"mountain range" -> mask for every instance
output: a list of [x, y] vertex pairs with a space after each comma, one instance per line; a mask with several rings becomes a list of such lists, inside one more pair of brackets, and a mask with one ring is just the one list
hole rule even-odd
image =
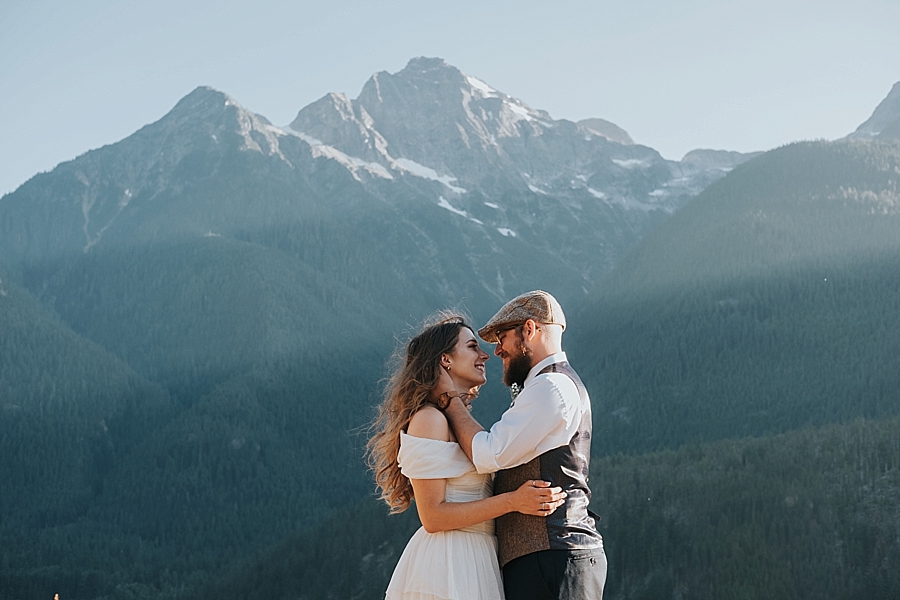
[[[896, 415], [896, 328], [882, 316], [896, 311], [897, 146], [891, 135], [900, 119], [897, 87], [848, 140], [791, 145], [761, 155], [699, 149], [671, 162], [604, 119], [558, 120], [437, 59], [417, 58], [396, 74], [375, 73], [355, 100], [333, 93], [300, 110], [292, 123], [277, 127], [220, 91], [197, 87], [163, 117], [126, 138], [37, 175], [0, 201], [0, 434], [4, 490], [0, 495], [0, 585], [10, 597], [140, 598], [222, 596], [263, 571], [286, 585], [272, 594], [298, 597], [286, 573], [311, 560], [329, 580], [355, 582], [355, 597], [378, 597], [413, 518], [393, 527], [365, 498], [372, 488], [361, 461], [361, 448], [392, 350], [438, 308], [459, 307], [480, 324], [507, 298], [532, 288], [549, 289], [571, 316], [567, 344], [594, 397], [596, 459], [624, 453], [653, 462], [658, 451], [699, 444]], [[486, 424], [509, 402], [499, 385], [488, 385], [475, 410]], [[361, 539], [347, 537], [344, 553], [317, 539], [355, 519]], [[870, 539], [886, 546], [872, 557], [891, 556], [891, 525]], [[610, 597], [639, 597], [625, 580], [615, 580]], [[662, 589], [694, 591], [697, 584], [662, 578]], [[655, 563], [642, 572], [612, 566], [639, 579], [667, 569]], [[628, 527], [610, 524], [623, 549]], [[499, 365], [488, 361], [489, 380], [499, 381]], [[626, 502], [604, 487], [604, 503]], [[897, 470], [888, 450], [884, 473]], [[385, 541], [370, 547], [373, 530]]]
[[[331, 219], [363, 212], [378, 204], [386, 211], [400, 211], [389, 219], [402, 219], [407, 199], [463, 235], [476, 237], [492, 253], [519, 250], [523, 242], [568, 269], [582, 278], [576, 288], [586, 289], [639, 237], [707, 185], [751, 155], [707, 151], [689, 154], [682, 162], [665, 161], [653, 149], [633, 144], [626, 132], [603, 120], [559, 121], [436, 59], [418, 58], [397, 74], [377, 73], [366, 84], [356, 100], [332, 93], [301, 110], [290, 126], [276, 127], [221, 92], [201, 87], [182, 99], [169, 114], [120, 142], [83, 155], [27, 182], [4, 200], [3, 251], [14, 263], [34, 264], [101, 245], [157, 243], [183, 236], [250, 235], [275, 223]], [[507, 295], [502, 280], [511, 276], [469, 255], [470, 266], [482, 285], [499, 300]], [[557, 238], [579, 238], [578, 244], [553, 241]]]

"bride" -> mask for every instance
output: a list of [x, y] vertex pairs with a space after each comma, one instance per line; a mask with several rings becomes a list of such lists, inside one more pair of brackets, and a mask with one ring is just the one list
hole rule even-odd
[[454, 390], [465, 390], [462, 397], [469, 402], [486, 381], [484, 364], [490, 357], [480, 347], [472, 329], [461, 316], [444, 314], [437, 317], [406, 345], [405, 355], [397, 356], [397, 365], [389, 381], [373, 427], [374, 433], [367, 445], [368, 461], [380, 491], [392, 514], [405, 511], [414, 499], [422, 526], [409, 541], [395, 569], [386, 593], [387, 600], [503, 600], [503, 589], [497, 558], [497, 542], [494, 534], [493, 519], [510, 511], [546, 517], [562, 503], [565, 496], [561, 489], [539, 480], [527, 482], [515, 491], [492, 496], [492, 475], [479, 473], [458, 445], [445, 417], [434, 405], [440, 402], [434, 391], [440, 379], [450, 377]]

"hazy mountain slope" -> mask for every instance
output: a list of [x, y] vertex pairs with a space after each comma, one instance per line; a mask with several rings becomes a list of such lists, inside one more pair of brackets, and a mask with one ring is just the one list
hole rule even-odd
[[[900, 511], [900, 420], [864, 421], [762, 438], [724, 441], [634, 457], [609, 457], [592, 461], [593, 509], [601, 515], [600, 527], [609, 561], [609, 573], [604, 598], [621, 599], [658, 598], [768, 598], [775, 599], [850, 598], [886, 600], [900, 594], [900, 580], [893, 566], [900, 557]], [[208, 587], [201, 598], [382, 598], [398, 556], [418, 524], [414, 515], [388, 516], [386, 507], [370, 499], [300, 536], [289, 539], [229, 578]]]
[[200, 87], [180, 101], [165, 117], [119, 142], [90, 152], [33, 178], [0, 201], [0, 241], [7, 257], [35, 268], [71, 254], [86, 252], [95, 247], [131, 246], [166, 242], [183, 237], [251, 231], [286, 219], [350, 211], [367, 196], [349, 170], [329, 159], [316, 160], [305, 141], [273, 129], [266, 120], [245, 110], [223, 93]]
[[220, 236], [148, 247], [96, 252], [83, 257], [49, 281], [44, 297], [73, 327], [131, 363], [136, 369], [178, 393], [187, 402], [216, 385], [263, 362], [291, 354], [313, 360], [323, 352], [322, 341], [338, 347], [354, 343], [370, 343], [376, 336], [370, 324], [376, 313], [357, 290], [337, 283], [303, 263], [275, 249]]
[[878, 105], [870, 118], [858, 127], [856, 131], [847, 136], [850, 139], [900, 139], [900, 81], [894, 85], [886, 98]]
[[836, 143], [795, 144], [772, 151], [738, 168], [725, 179], [707, 189], [621, 263], [612, 280], [632, 287], [640, 285], [647, 289], [707, 279], [764, 273], [773, 267], [799, 265], [841, 256], [849, 260], [896, 247], [897, 181], [896, 171], [900, 146], [890, 144]]
[[818, 143], [794, 145], [775, 150], [742, 166], [710, 188], [643, 241], [600, 286], [598, 296], [573, 319], [569, 342], [574, 362], [594, 385], [595, 452], [636, 451], [675, 446], [691, 440], [762, 434], [864, 416], [885, 416], [899, 413], [900, 325], [888, 316], [900, 311], [900, 202], [896, 179], [900, 168], [900, 145], [876, 143]]

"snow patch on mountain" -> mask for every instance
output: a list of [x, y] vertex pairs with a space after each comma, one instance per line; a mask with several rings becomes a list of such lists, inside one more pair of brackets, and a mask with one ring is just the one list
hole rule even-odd
[[288, 127], [278, 128], [270, 126], [272, 130], [284, 135], [292, 135], [301, 139], [310, 145], [313, 157], [324, 157], [334, 160], [346, 167], [357, 181], [361, 181], [357, 170], [362, 169], [372, 175], [385, 179], [394, 180], [393, 176], [381, 163], [369, 162], [357, 157], [351, 156], [311, 136]]
[[468, 212], [458, 209], [451, 205], [443, 196], [439, 196], [439, 201], [438, 206], [439, 206], [453, 213], [461, 216], [467, 218], [469, 218]]
[[641, 159], [611, 159], [613, 163], [614, 163], [624, 168], [631, 169], [646, 166], [647, 162]]
[[[630, 197], [619, 197], [615, 203], [618, 204], [627, 210], [636, 210], [646, 213], [652, 211], [661, 209], [670, 214], [674, 212], [674, 207], [658, 204], [647, 203]], [[614, 202], [608, 202], [611, 206]]]
[[484, 97], [500, 97], [500, 93], [496, 90], [484, 82], [472, 76], [467, 75], [466, 79], [471, 86], [482, 93]]
[[458, 181], [455, 177], [444, 175], [439, 175], [435, 170], [420, 164], [412, 160], [404, 158], [393, 159], [395, 164], [401, 169], [410, 173], [418, 177], [440, 182], [453, 192], [460, 194], [467, 193], [466, 189], [455, 186], [450, 182]]
[[511, 102], [507, 102], [506, 104], [511, 111], [521, 120], [531, 121], [535, 119], [529, 114], [527, 109]]
[[438, 206], [447, 210], [453, 213], [463, 217], [479, 225], [485, 225], [482, 221], [476, 218], [469, 215], [466, 211], [458, 209], [451, 204], [447, 199], [442, 196], [439, 196]]
[[517, 237], [517, 234], [513, 230], [506, 228], [497, 228], [498, 232], [505, 237]]

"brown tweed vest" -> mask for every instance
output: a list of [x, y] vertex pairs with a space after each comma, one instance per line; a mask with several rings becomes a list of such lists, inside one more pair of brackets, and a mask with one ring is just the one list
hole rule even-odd
[[[569, 444], [548, 451], [522, 465], [497, 472], [494, 482], [494, 493], [499, 494], [514, 490], [530, 479], [543, 479], [563, 488], [568, 494], [565, 503], [546, 518], [514, 512], [506, 514], [496, 519], [495, 524], [499, 545], [499, 561], [501, 568], [513, 559], [538, 551], [553, 549], [585, 549], [602, 547], [602, 539], [596, 528], [593, 516], [588, 511], [590, 492], [588, 485], [591, 427], [591, 413], [588, 409]], [[589, 403], [587, 391], [577, 374], [565, 361], [546, 366], [538, 375], [552, 372], [565, 374], [575, 383], [582, 401]]]

